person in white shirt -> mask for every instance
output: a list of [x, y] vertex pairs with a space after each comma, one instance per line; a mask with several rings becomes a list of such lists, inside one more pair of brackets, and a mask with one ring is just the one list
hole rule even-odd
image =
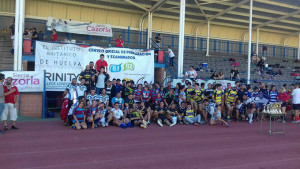
[[187, 77], [189, 77], [193, 82], [197, 77], [197, 73], [194, 67], [195, 66], [190, 66], [189, 72], [188, 70], [185, 75]]
[[296, 119], [292, 122], [295, 123], [300, 123], [299, 117], [300, 103], [300, 90], [299, 85], [300, 85], [298, 82], [295, 86], [295, 88], [292, 92], [292, 95], [293, 99], [292, 101], [293, 105], [293, 109], [295, 114], [294, 118]]
[[169, 56], [170, 65], [173, 69], [174, 65], [173, 61], [175, 56], [173, 52], [174, 51], [172, 51], [170, 46], [168, 46], [168, 51], [167, 52]]
[[121, 109], [119, 108], [119, 104], [118, 102], [114, 104], [114, 108], [112, 108], [109, 115], [108, 114], [108, 118], [107, 122], [110, 123], [108, 122], [112, 121], [114, 125], [122, 128], [125, 129], [129, 127], [132, 128], [134, 127], [134, 125], [130, 123], [129, 119], [125, 117], [125, 115]]
[[86, 97], [87, 87], [85, 85], [85, 79], [81, 79], [80, 84], [76, 86], [77, 96], [78, 94], [78, 100], [83, 100], [84, 102], [85, 103], [86, 103], [85, 99]]

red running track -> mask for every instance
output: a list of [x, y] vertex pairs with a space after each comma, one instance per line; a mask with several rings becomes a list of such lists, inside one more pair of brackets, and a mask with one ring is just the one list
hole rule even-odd
[[0, 135], [0, 169], [16, 169], [31, 168], [38, 169], [42, 168], [61, 169], [130, 169], [220, 169], [300, 169], [300, 136], [299, 132], [300, 124], [295, 124], [287, 123], [287, 131], [285, 135], [268, 135], [259, 133], [259, 123], [257, 122], [251, 125], [241, 122], [232, 122], [230, 128], [219, 126], [210, 126], [206, 125], [199, 127], [182, 125], [184, 126], [165, 127], [161, 128], [155, 124], [151, 124], [148, 129], [135, 128], [126, 130], [112, 126], [105, 128], [101, 128], [76, 131], [67, 127], [62, 126], [62, 123], [58, 121], [50, 122], [29, 122], [17, 123], [20, 129], [16, 131], [9, 130], [5, 135]]

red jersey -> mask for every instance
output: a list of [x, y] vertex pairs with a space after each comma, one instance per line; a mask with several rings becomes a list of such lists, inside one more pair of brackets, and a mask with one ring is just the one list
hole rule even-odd
[[290, 98], [290, 96], [286, 93], [280, 93], [277, 95], [277, 99], [283, 102], [288, 102], [288, 101]]
[[123, 47], [124, 42], [122, 41], [124, 40], [118, 39], [116, 41], [116, 47]]
[[96, 66], [96, 68], [98, 72], [100, 72], [100, 68], [103, 67], [107, 67], [108, 65], [106, 61], [104, 59], [103, 62], [99, 59], [96, 63], [97, 68]]
[[57, 34], [53, 34], [52, 37], [52, 41], [55, 42], [56, 42], [58, 37]]
[[15, 89], [15, 92], [10, 94], [6, 96], [5, 97], [5, 103], [10, 103], [15, 104], [15, 100], [14, 97], [15, 95], [19, 95], [19, 92], [16, 86], [12, 86], [9, 90], [7, 86], [3, 86], [4, 88], [4, 93], [6, 93], [10, 91], [11, 89]]

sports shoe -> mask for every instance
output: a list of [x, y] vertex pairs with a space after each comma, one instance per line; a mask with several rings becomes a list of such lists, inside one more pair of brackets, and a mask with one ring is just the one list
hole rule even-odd
[[141, 123], [140, 127], [146, 129], [148, 127], [146, 125], [142, 124]]
[[249, 124], [252, 124], [253, 120], [249, 120]]
[[163, 125], [161, 121], [162, 120], [157, 120], [158, 125], [162, 127], [163, 127]]
[[149, 125], [152, 123], [150, 121], [146, 121], [146, 124]]
[[101, 122], [101, 125], [103, 128], [106, 127], [104, 122]]
[[293, 120], [292, 123], [300, 123], [300, 120], [297, 121]]
[[20, 129], [18, 127], [14, 126], [12, 126], [11, 129]]
[[8, 131], [8, 126], [5, 126], [4, 129], [4, 131]]
[[169, 126], [171, 127], [177, 124], [175, 123], [177, 122], [173, 123]]
[[0, 130], [0, 135], [4, 134], [5, 133]]
[[109, 123], [107, 122], [106, 121], [105, 126], [108, 127]]
[[66, 122], [62, 125], [67, 126], [69, 124]]
[[280, 118], [276, 121], [278, 122], [282, 122], [282, 120]]
[[121, 128], [126, 129], [127, 127], [123, 122], [120, 126]]
[[134, 124], [133, 126], [130, 122], [126, 124], [128, 126], [126, 127], [133, 128], [134, 126]]
[[199, 124], [197, 123], [192, 124], [195, 126], [199, 126]]
[[231, 124], [227, 123], [226, 127], [230, 127], [230, 125]]
[[144, 126], [148, 125], [147, 124], [145, 120], [142, 121]]

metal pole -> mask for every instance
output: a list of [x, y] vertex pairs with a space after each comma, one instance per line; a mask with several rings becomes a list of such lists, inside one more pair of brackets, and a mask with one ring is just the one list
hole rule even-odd
[[256, 52], [258, 58], [259, 48], [259, 28], [257, 28], [257, 32], [256, 43]]
[[184, 36], [185, 16], [185, 5], [186, 1], [184, 0], [180, 0], [180, 18], [179, 31], [178, 54], [178, 77], [181, 77], [183, 72], [183, 65], [184, 49]]
[[298, 42], [299, 40], [298, 45], [298, 56], [297, 58], [299, 61], [300, 57], [300, 35], [299, 33]]
[[25, 0], [21, 0], [19, 1], [20, 3], [20, 10], [19, 23], [18, 27], [19, 25], [18, 32], [19, 30], [18, 39], [18, 61], [17, 70], [20, 71], [22, 70], [22, 63], [23, 47], [23, 39], [22, 35], [24, 28], [25, 5]]
[[152, 13], [150, 12], [148, 12], [148, 32], [147, 45], [147, 49], [151, 48], [150, 47], [150, 38], [152, 38]]
[[249, 24], [249, 34], [248, 49], [248, 63], [247, 78], [247, 84], [250, 84], [250, 76], [251, 70], [250, 72], [251, 64], [250, 66], [251, 62], [251, 48], [252, 32], [252, 16], [253, 4], [253, 0], [250, 0], [250, 9]]
[[15, 33], [13, 42], [14, 56], [14, 71], [17, 71], [18, 69], [18, 53], [19, 55], [18, 48], [19, 50], [18, 45], [19, 32], [18, 30], [19, 26], [20, 6], [19, 0], [16, 0], [15, 5], [16, 3], [15, 14], [15, 31], [14, 31]]
[[210, 51], [209, 47], [210, 35], [210, 21], [208, 21], [207, 24], [207, 46], [206, 51], [207, 49], [206, 56], [209, 56], [209, 49]]

